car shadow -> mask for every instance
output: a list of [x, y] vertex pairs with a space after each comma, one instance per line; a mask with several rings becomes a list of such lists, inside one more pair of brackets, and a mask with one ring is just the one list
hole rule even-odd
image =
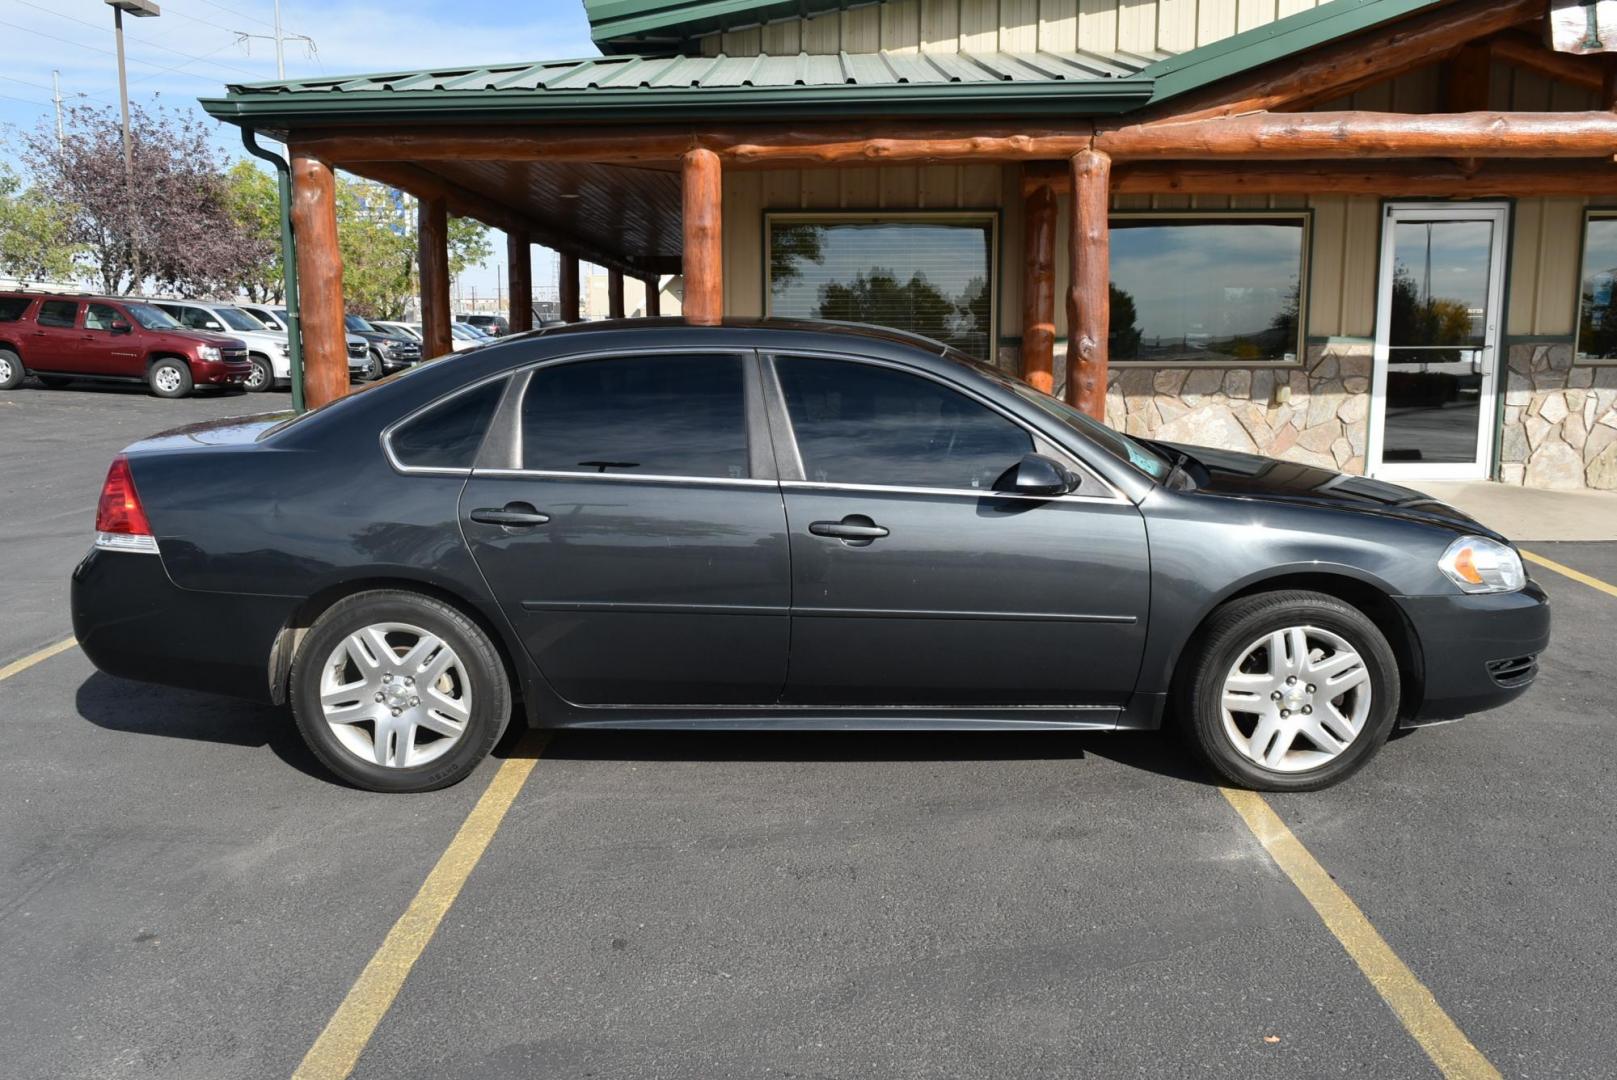
[[313, 777], [331, 782], [342, 782], [318, 763], [304, 744], [287, 709], [205, 693], [130, 681], [96, 671], [81, 683], [74, 698], [78, 714], [93, 725], [109, 730], [156, 737], [207, 741], [248, 748], [266, 747], [285, 763]]

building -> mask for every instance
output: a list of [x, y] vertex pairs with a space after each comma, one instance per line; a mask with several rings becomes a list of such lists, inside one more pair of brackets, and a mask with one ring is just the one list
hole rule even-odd
[[1617, 318], [1611, 311], [1617, 252], [1617, 85], [1606, 48], [1617, 49], [1614, 5], [1563, 0], [1037, 0], [585, 0], [600, 58], [237, 86], [203, 104], [212, 115], [288, 142], [312, 399], [346, 391], [330, 173], [335, 166], [403, 187], [421, 198], [422, 277], [429, 328], [446, 302], [442, 215], [469, 214], [513, 232], [512, 295], [526, 290], [528, 240], [607, 267], [620, 280], [680, 274], [685, 317], [812, 315], [890, 323], [924, 332], [1007, 367], [1131, 433], [1246, 450], [1395, 479], [1488, 477], [1529, 486], [1617, 488]]
[[[580, 296], [580, 317], [589, 320], [623, 317], [634, 318], [644, 317], [650, 312], [648, 291], [655, 287], [658, 293], [657, 310], [661, 315], [672, 316], [681, 314], [678, 276], [658, 277], [654, 287], [652, 279], [620, 278], [608, 271], [590, 267], [585, 270]], [[614, 289], [621, 291], [614, 297]]]

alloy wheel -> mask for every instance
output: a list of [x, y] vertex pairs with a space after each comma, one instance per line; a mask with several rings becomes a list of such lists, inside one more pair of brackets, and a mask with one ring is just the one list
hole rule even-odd
[[181, 388], [181, 378], [179, 372], [171, 367], [165, 367], [158, 370], [155, 375], [154, 380], [157, 387], [161, 392], [170, 394], [175, 393]]
[[13, 376], [14, 370], [10, 360], [4, 356], [0, 356], [0, 385], [8, 382]]
[[321, 676], [320, 701], [325, 721], [340, 744], [358, 759], [393, 769], [421, 766], [440, 758], [461, 740], [472, 717], [472, 690], [467, 670], [452, 648], [438, 636], [412, 624], [391, 622], [368, 625], [344, 637], [328, 657]]
[[254, 360], [245, 384], [247, 389], [251, 391], [258, 391], [266, 385], [269, 379], [269, 371], [267, 366], [260, 361]]
[[1270, 771], [1297, 773], [1320, 767], [1342, 755], [1362, 732], [1371, 712], [1372, 683], [1369, 669], [1355, 648], [1339, 634], [1313, 626], [1295, 626], [1266, 633], [1243, 648], [1225, 678], [1221, 704], [1224, 731], [1232, 747], [1245, 758]]

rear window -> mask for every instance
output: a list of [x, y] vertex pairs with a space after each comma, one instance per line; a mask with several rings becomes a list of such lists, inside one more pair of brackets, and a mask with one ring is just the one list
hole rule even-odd
[[0, 296], [0, 322], [9, 322], [18, 320], [27, 309], [31, 301], [29, 297], [10, 297]]
[[388, 439], [394, 456], [400, 465], [413, 468], [471, 469], [506, 383], [506, 379], [497, 379], [443, 400], [393, 431]]

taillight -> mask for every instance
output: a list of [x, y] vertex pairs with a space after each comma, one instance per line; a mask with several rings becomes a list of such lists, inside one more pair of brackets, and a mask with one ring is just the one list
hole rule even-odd
[[114, 460], [106, 477], [98, 504], [96, 518], [96, 546], [112, 550], [157, 553], [157, 545], [134, 483], [127, 458], [120, 454]]

